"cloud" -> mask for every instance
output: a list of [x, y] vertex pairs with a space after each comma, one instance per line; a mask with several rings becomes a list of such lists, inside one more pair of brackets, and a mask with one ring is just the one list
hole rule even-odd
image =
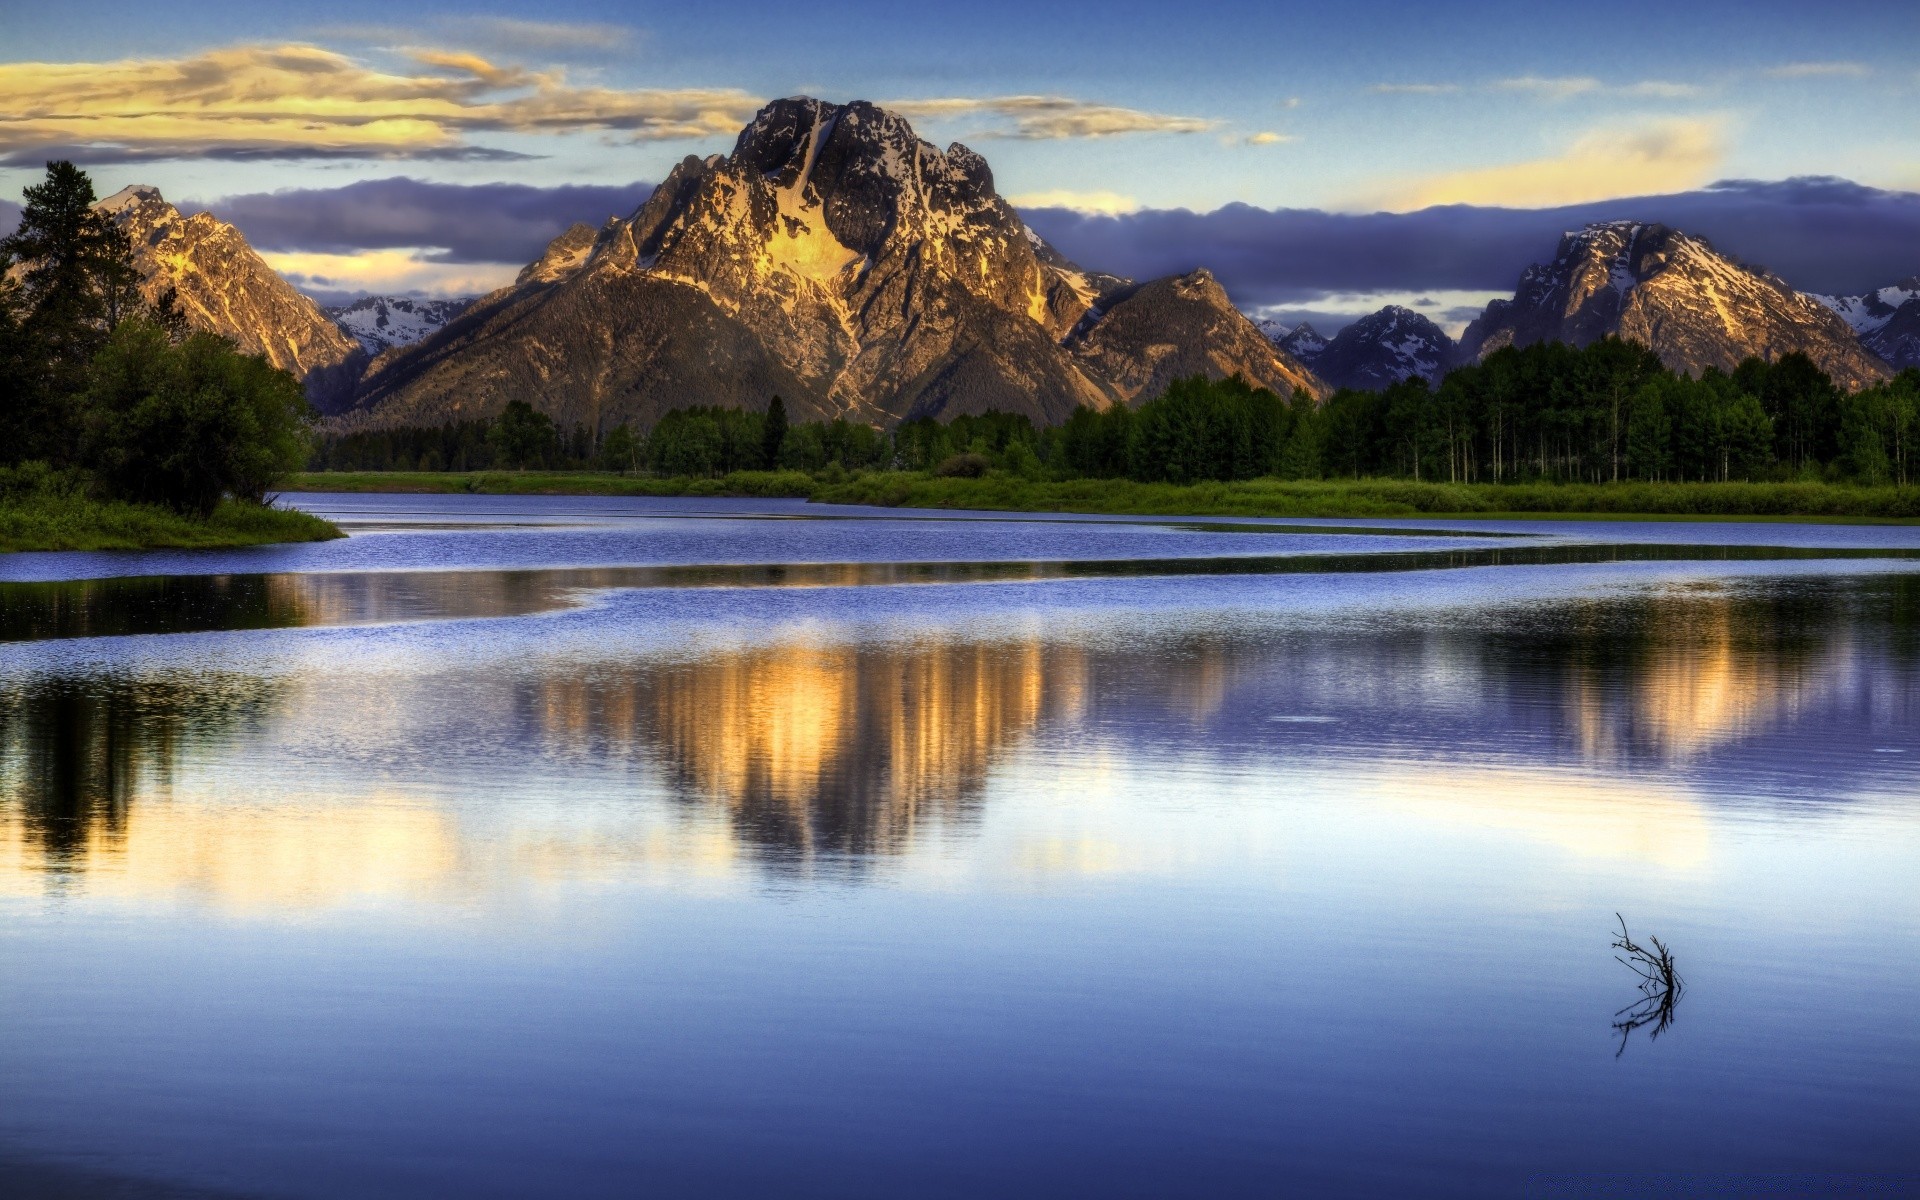
[[735, 89], [616, 89], [570, 85], [563, 72], [499, 65], [469, 52], [414, 50], [418, 71], [378, 71], [334, 51], [308, 45], [245, 45], [173, 59], [132, 59], [103, 63], [0, 63], [0, 165], [32, 165], [56, 153], [90, 163], [175, 158], [357, 158], [370, 159], [497, 158], [518, 153], [472, 144], [467, 136], [474, 132], [557, 133], [605, 130], [638, 142], [731, 136], [758, 108], [758, 100]]
[[1450, 94], [1460, 90], [1456, 84], [1417, 83], [1376, 83], [1367, 90], [1377, 94], [1398, 94], [1427, 95]]
[[1727, 180], [1699, 189], [1537, 209], [1456, 205], [1409, 212], [1338, 213], [1309, 209], [1262, 209], [1236, 204], [1207, 213], [1151, 209], [1104, 217], [1065, 209], [1022, 208], [1022, 219], [1064, 253], [1085, 266], [1145, 279], [1210, 267], [1239, 304], [1250, 309], [1339, 310], [1334, 298], [1355, 294], [1510, 293], [1525, 266], [1550, 259], [1562, 233], [1591, 221], [1623, 218], [1665, 223], [1708, 238], [1722, 251], [1773, 270], [1797, 287], [1814, 292], [1855, 294], [1920, 273], [1920, 193], [1881, 190], [1838, 179], [1819, 177], [1767, 182]]
[[1591, 77], [1572, 77], [1546, 78], [1527, 76], [1498, 81], [1494, 86], [1501, 90], [1527, 92], [1553, 100], [1561, 100], [1600, 90], [1603, 86], [1599, 80]]
[[880, 106], [907, 117], [937, 120], [984, 117], [1004, 122], [973, 133], [975, 137], [1039, 140], [1105, 137], [1141, 133], [1191, 134], [1211, 131], [1220, 125], [1218, 120], [1156, 113], [1050, 95], [1011, 95], [994, 97], [953, 97], [886, 101]]
[[1657, 99], [1681, 99], [1700, 95], [1703, 89], [1698, 85], [1660, 80], [1646, 80], [1623, 84], [1608, 84], [1594, 77], [1544, 77], [1526, 76], [1497, 81], [1493, 86], [1497, 90], [1529, 93], [1550, 101], [1562, 101], [1583, 95], [1598, 94]]
[[1293, 141], [1297, 139], [1292, 135], [1281, 134], [1273, 131], [1261, 131], [1248, 136], [1245, 140], [1246, 144], [1256, 146], [1276, 145]]
[[361, 251], [410, 248], [430, 262], [524, 264], [538, 257], [548, 242], [578, 220], [597, 225], [611, 215], [627, 216], [651, 194], [652, 185], [640, 183], [617, 186], [566, 185], [548, 188], [510, 184], [455, 185], [398, 177], [358, 182], [332, 189], [298, 189], [230, 196], [186, 208], [204, 207], [237, 226], [257, 249], [345, 256]]
[[1115, 215], [1138, 211], [1141, 206], [1135, 198], [1110, 191], [1094, 191], [1084, 192], [1058, 189], [1047, 191], [1022, 194], [1008, 197], [1008, 203], [1020, 211], [1030, 207], [1068, 210], [1082, 214]]
[[1393, 184], [1375, 199], [1384, 208], [1406, 210], [1446, 204], [1498, 204], [1522, 207], [1542, 207], [1575, 203], [1628, 193], [1673, 190], [1698, 186], [1711, 178], [1725, 156], [1721, 121], [1710, 119], [1667, 119], [1632, 127], [1599, 128], [1584, 135], [1558, 156], [1503, 165], [1443, 173]]
[[17, 226], [22, 212], [22, 207], [17, 203], [5, 200], [0, 200], [0, 237], [4, 237], [12, 233]]
[[300, 252], [262, 252], [262, 258], [295, 286], [324, 303], [343, 303], [365, 294], [410, 295], [442, 297], [483, 294], [511, 282], [518, 270], [517, 265], [450, 263], [435, 260], [429, 250], [388, 249], [337, 255]]
[[1861, 63], [1842, 61], [1810, 61], [1783, 64], [1767, 69], [1763, 74], [1776, 79], [1796, 79], [1830, 77], [1865, 77], [1871, 74], [1871, 68]]

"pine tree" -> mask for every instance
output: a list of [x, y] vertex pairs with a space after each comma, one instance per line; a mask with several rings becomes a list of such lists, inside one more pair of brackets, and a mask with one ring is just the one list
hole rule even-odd
[[777, 393], [771, 401], [764, 419], [762, 438], [762, 458], [764, 467], [769, 470], [779, 467], [779, 455], [788, 433], [789, 423], [785, 403]]

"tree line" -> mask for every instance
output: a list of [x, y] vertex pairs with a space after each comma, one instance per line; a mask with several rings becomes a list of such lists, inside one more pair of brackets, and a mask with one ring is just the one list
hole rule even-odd
[[1055, 462], [1072, 474], [1186, 482], [1271, 476], [1306, 479], [1393, 477], [1442, 482], [1777, 481], [1797, 479], [1907, 484], [1920, 472], [1920, 370], [1851, 394], [1838, 387], [1805, 354], [1789, 353], [1771, 363], [1751, 357], [1729, 373], [1710, 368], [1697, 377], [1667, 370], [1649, 349], [1611, 337], [1581, 349], [1556, 342], [1503, 350], [1444, 376], [1437, 387], [1416, 376], [1376, 392], [1343, 389], [1321, 404], [1303, 396], [1285, 398], [1238, 380], [1183, 379], [1139, 409], [1077, 410], [1059, 431]]
[[1853, 394], [1840, 389], [1803, 354], [1745, 361], [1731, 373], [1709, 369], [1697, 378], [1671, 371], [1639, 344], [1610, 338], [1581, 349], [1557, 343], [1504, 349], [1444, 377], [1437, 388], [1418, 376], [1378, 391], [1341, 390], [1324, 402], [1254, 387], [1241, 378], [1182, 378], [1139, 408], [1077, 409], [1061, 427], [1037, 427], [1024, 416], [999, 412], [904, 422], [889, 433], [845, 421], [792, 423], [777, 396], [765, 412], [707, 406], [673, 410], [643, 433], [623, 425], [597, 438], [583, 426], [564, 431], [526, 404], [514, 401], [498, 419], [430, 429], [392, 429], [321, 438], [312, 463], [317, 469], [465, 469], [536, 467], [711, 477], [752, 470], [901, 470], [972, 476], [995, 470], [1033, 478], [1105, 477], [1181, 483], [1273, 477], [1296, 479], [1391, 477], [1444, 482], [1773, 481], [1796, 479], [1909, 484], [1920, 470], [1920, 370]]
[[190, 331], [171, 287], [149, 302], [143, 295], [130, 241], [107, 214], [96, 211], [92, 181], [68, 161], [49, 162], [43, 182], [27, 187], [17, 230], [0, 241], [0, 465], [21, 478], [54, 479], [115, 499], [158, 504], [204, 517], [226, 497], [255, 502], [305, 458], [310, 409], [299, 382], [257, 357], [242, 355], [224, 338]]

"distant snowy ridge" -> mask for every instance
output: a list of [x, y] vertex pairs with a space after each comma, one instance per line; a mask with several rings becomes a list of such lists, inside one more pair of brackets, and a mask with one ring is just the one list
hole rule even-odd
[[348, 335], [356, 340], [371, 358], [395, 347], [410, 345], [432, 334], [472, 305], [474, 298], [432, 299], [369, 295], [346, 305], [325, 307], [322, 311]]

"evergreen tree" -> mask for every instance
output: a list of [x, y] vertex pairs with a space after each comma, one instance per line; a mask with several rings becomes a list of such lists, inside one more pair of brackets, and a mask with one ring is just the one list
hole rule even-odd
[[789, 423], [785, 403], [777, 393], [771, 400], [765, 416], [762, 433], [761, 465], [768, 470], [779, 466], [781, 449], [788, 433]]

